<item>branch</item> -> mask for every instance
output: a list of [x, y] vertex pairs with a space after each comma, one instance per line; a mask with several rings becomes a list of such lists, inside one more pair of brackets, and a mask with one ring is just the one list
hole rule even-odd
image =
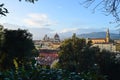
[[[98, 4], [93, 8], [93, 11], [95, 11], [97, 7], [98, 9], [99, 5], [101, 7], [102, 5], [103, 9], [102, 10], [106, 13], [108, 14], [106, 15], [113, 15], [111, 16], [115, 17], [116, 22], [120, 22], [120, 15], [119, 17], [120, 13], [120, 0], [100, 0], [102, 1], [98, 0], [100, 1], [94, 0], [83, 0], [85, 1], [81, 4], [84, 5], [87, 7], [91, 7], [89, 6], [93, 4], [92, 3]], [[95, 3], [95, 1], [96, 1], [96, 2]]]
[[[34, 3], [35, 1], [39, 1], [37, 0], [24, 0], [31, 3]], [[18, 0], [21, 1], [23, 0]]]
[[6, 16], [7, 13], [9, 13], [7, 9], [5, 7], [4, 9], [4, 4], [2, 4], [4, 3], [0, 4], [0, 15], [5, 16]]

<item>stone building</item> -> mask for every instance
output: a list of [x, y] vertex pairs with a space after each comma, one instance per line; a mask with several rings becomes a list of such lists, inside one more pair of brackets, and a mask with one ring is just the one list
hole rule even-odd
[[60, 38], [58, 34], [56, 33], [53, 38], [51, 38], [46, 35], [44, 36], [43, 40], [44, 42], [48, 42], [59, 43], [60, 42]]
[[95, 43], [97, 44], [93, 44], [93, 46], [98, 46], [102, 52], [103, 49], [104, 50], [106, 50], [112, 52], [116, 52], [116, 45], [112, 43]]
[[59, 35], [56, 33], [53, 38], [50, 37], [46, 34], [43, 38], [42, 40], [34, 40], [34, 43], [37, 49], [57, 49], [60, 45], [61, 42], [60, 39]]
[[111, 42], [109, 30], [108, 28], [106, 32], [106, 37], [104, 38], [89, 38], [88, 37], [87, 42], [90, 41], [92, 41], [93, 46], [95, 46], [99, 47], [101, 51], [103, 50], [107, 50], [112, 52], [116, 52], [116, 45], [112, 42]]
[[102, 43], [110, 43], [110, 36], [109, 29], [107, 29], [106, 33], [106, 37], [104, 38], [89, 38], [86, 40], [90, 41], [91, 40], [93, 44], [99, 43], [97, 44]]

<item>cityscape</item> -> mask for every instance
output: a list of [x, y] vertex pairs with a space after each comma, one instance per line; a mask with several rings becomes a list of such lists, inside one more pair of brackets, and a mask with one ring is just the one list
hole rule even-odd
[[[59, 49], [60, 45], [62, 42], [58, 34], [56, 33], [53, 38], [51, 38], [46, 35], [44, 36], [42, 40], [34, 40], [34, 42], [36, 49], [38, 49], [40, 51], [38, 59], [38, 63], [39, 65], [43, 64], [45, 63], [41, 63], [40, 64], [41, 60], [45, 62], [46, 65], [50, 65], [53, 63], [51, 62], [50, 62], [50, 58], [54, 60], [51, 60], [52, 61], [59, 59], [56, 57], [58, 57], [58, 53], [57, 53]], [[106, 31], [106, 33], [105, 38], [86, 38], [86, 43], [88, 43], [88, 41], [92, 41], [92, 46], [99, 47], [101, 51], [104, 50], [106, 50], [112, 52], [120, 52], [119, 45], [120, 47], [119, 43], [120, 45], [120, 40], [118, 39], [113, 39], [113, 41], [110, 37], [110, 33], [108, 28]], [[43, 57], [44, 55], [44, 59]], [[42, 56], [42, 58], [41, 57]]]
[[120, 6], [120, 0], [99, 0], [101, 1], [95, 0], [16, 0], [12, 1], [8, 0], [1, 0], [0, 3], [0, 80], [120, 80], [120, 12], [119, 14]]

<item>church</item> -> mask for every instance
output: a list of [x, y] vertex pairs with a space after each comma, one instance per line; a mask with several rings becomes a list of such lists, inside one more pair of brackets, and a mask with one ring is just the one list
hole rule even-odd
[[116, 47], [114, 43], [112, 42], [111, 42], [109, 30], [108, 28], [106, 32], [106, 37], [104, 38], [88, 38], [88, 41], [92, 41], [92, 45], [93, 43], [92, 47], [93, 46], [99, 47], [101, 51], [104, 50], [106, 50], [112, 52], [116, 52]]
[[60, 45], [60, 41], [61, 43], [59, 35], [56, 33], [53, 38], [51, 38], [46, 35], [44, 36], [42, 41], [41, 42], [41, 49], [57, 49]]
[[106, 37], [104, 38], [88, 38], [88, 41], [92, 41], [93, 44], [95, 44], [99, 43], [97, 44], [102, 43], [110, 43], [110, 36], [109, 29], [107, 29], [106, 33]]
[[58, 34], [56, 33], [54, 36], [54, 38], [51, 38], [46, 35], [44, 36], [43, 41], [46, 42], [51, 42], [56, 43], [60, 43], [60, 38]]

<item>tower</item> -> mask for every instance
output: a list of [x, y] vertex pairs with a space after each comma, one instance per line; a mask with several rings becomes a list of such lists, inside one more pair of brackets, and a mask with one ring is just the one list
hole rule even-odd
[[49, 37], [46, 35], [48, 34], [46, 34], [43, 39], [45, 41], [49, 41]]
[[110, 38], [109, 27], [106, 32], [106, 42], [109, 43], [110, 42]]
[[59, 43], [60, 42], [60, 38], [58, 34], [56, 33], [54, 37], [54, 41], [55, 43]]

